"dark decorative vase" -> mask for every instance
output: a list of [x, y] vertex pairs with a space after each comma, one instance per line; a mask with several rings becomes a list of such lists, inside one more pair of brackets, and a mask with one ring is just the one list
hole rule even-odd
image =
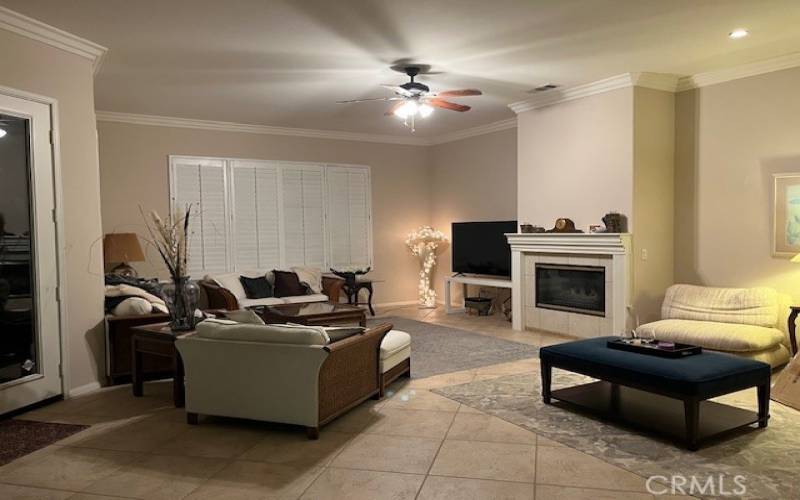
[[166, 283], [163, 287], [163, 294], [170, 316], [170, 326], [173, 331], [189, 331], [195, 328], [196, 320], [195, 313], [198, 304], [199, 290], [196, 284], [190, 281], [188, 276], [175, 279], [171, 282]]

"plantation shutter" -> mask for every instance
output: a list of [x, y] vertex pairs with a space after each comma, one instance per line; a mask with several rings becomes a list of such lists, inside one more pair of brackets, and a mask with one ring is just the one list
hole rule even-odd
[[173, 211], [183, 212], [190, 203], [192, 207], [189, 226], [188, 267], [189, 274], [198, 278], [208, 273], [226, 271], [228, 267], [228, 248], [227, 199], [225, 187], [225, 162], [221, 160], [194, 160], [187, 158], [172, 163], [172, 188], [173, 196], [172, 205]]
[[325, 270], [325, 250], [323, 168], [318, 165], [283, 164], [281, 168], [281, 182], [282, 190], [284, 267], [299, 266], [317, 267]]
[[329, 166], [327, 170], [328, 230], [330, 253], [330, 263], [332, 267], [357, 266], [371, 266], [370, 257], [370, 186], [368, 170], [364, 168]]
[[278, 198], [278, 167], [274, 162], [258, 161], [243, 161], [237, 160], [232, 162], [232, 168], [234, 203], [234, 237], [235, 255], [234, 266], [236, 270], [243, 271], [276, 269], [280, 267], [280, 243], [279, 222], [280, 216]]

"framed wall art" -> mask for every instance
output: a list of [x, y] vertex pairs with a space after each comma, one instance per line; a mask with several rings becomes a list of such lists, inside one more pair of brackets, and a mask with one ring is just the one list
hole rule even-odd
[[774, 224], [773, 235], [773, 255], [777, 257], [792, 257], [800, 253], [800, 173], [788, 173], [786, 174], [774, 174], [774, 211], [773, 220]]

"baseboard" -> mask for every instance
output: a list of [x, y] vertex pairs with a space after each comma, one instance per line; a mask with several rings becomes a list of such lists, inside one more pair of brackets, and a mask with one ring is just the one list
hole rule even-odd
[[84, 395], [98, 390], [101, 388], [101, 384], [97, 381], [89, 383], [72, 389], [67, 393], [69, 398], [76, 397]]

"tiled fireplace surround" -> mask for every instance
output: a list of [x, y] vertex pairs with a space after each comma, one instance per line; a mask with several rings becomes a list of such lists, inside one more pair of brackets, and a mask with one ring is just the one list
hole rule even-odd
[[[512, 253], [512, 292], [513, 326], [514, 330], [537, 329], [580, 337], [592, 337], [622, 333], [627, 327], [631, 285], [630, 258], [630, 234], [576, 234], [534, 233], [530, 234], [507, 234]], [[605, 317], [542, 308], [536, 307], [535, 286], [535, 268], [537, 263], [559, 264], [585, 266], [599, 266], [605, 268]]]

